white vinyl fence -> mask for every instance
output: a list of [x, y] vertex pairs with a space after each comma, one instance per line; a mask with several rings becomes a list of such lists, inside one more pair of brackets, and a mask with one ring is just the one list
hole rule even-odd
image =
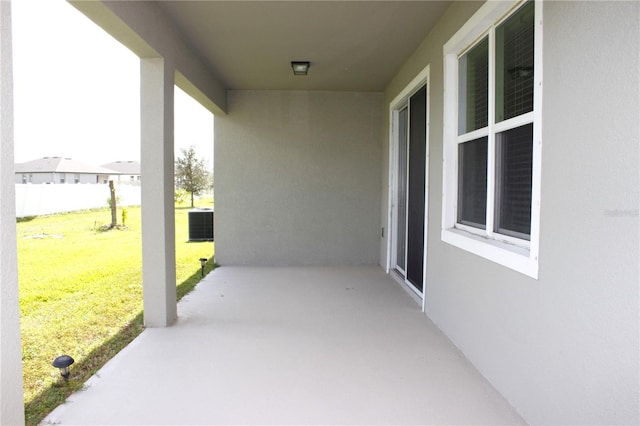
[[[16, 217], [26, 217], [96, 208], [107, 207], [110, 196], [109, 184], [16, 184]], [[129, 206], [141, 204], [141, 186], [116, 184], [116, 195], [119, 199], [118, 205]]]

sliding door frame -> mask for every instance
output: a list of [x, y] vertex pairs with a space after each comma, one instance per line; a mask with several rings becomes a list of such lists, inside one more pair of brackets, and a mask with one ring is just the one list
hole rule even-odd
[[[423, 271], [422, 294], [406, 279], [406, 268], [403, 272], [401, 284], [421, 306], [423, 311], [425, 310], [425, 302], [427, 267], [428, 201], [429, 151], [429, 131], [430, 97], [429, 64], [389, 103], [389, 183], [387, 225], [389, 236], [387, 240], [386, 272], [398, 279], [400, 275], [396, 271], [396, 263], [397, 237], [396, 233], [397, 219], [398, 159], [399, 133], [399, 112], [409, 104], [410, 97], [426, 85], [426, 110], [425, 171], [425, 199], [424, 212], [423, 259], [422, 263]], [[407, 255], [406, 246], [408, 239], [408, 235], [405, 231], [405, 256]]]

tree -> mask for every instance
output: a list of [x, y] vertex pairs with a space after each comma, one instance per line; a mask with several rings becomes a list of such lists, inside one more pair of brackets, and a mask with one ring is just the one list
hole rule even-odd
[[110, 200], [109, 204], [111, 209], [112, 222], [111, 220], [111, 228], [113, 228], [117, 226], [117, 198], [113, 180], [109, 180], [110, 195], [109, 202]]
[[183, 189], [191, 194], [191, 207], [194, 207], [194, 195], [200, 195], [206, 190], [212, 187], [212, 173], [207, 169], [206, 160], [197, 158], [194, 146], [190, 146], [187, 150], [181, 148], [182, 156], [177, 159], [175, 163], [175, 168], [176, 188]]

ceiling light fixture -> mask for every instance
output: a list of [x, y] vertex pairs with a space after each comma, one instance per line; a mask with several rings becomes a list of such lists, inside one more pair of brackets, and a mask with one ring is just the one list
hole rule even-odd
[[310, 62], [308, 61], [291, 61], [291, 66], [293, 70], [293, 74], [295, 75], [299, 75], [306, 76], [308, 72], [308, 70], [310, 66]]

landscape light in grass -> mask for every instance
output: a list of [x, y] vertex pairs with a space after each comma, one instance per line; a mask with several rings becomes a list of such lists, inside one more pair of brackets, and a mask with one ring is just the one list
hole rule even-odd
[[59, 368], [62, 376], [65, 380], [68, 380], [70, 373], [69, 367], [75, 362], [71, 356], [65, 355], [61, 355], [54, 360], [52, 364], [54, 367]]
[[200, 258], [201, 270], [201, 276], [204, 277], [204, 273], [205, 265], [208, 259], [206, 258]]

